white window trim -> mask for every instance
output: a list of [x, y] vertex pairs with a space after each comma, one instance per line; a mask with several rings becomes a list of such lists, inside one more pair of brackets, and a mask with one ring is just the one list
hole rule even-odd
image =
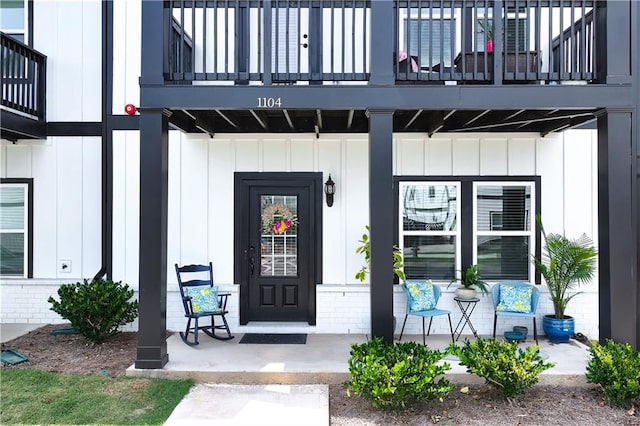
[[24, 192], [24, 204], [23, 225], [22, 229], [14, 228], [16, 229], [0, 229], [0, 234], [21, 232], [24, 234], [23, 241], [24, 246], [23, 249], [23, 275], [11, 274], [0, 274], [0, 277], [8, 277], [15, 278], [19, 277], [26, 278], [28, 277], [29, 238], [29, 225], [28, 221], [29, 213], [29, 183], [1, 183], [0, 186], [5, 187], [12, 187], [23, 188]]
[[[457, 181], [419, 181], [400, 181], [399, 184], [398, 221], [399, 230], [398, 237], [398, 243], [401, 253], [404, 253], [404, 236], [449, 236], [454, 235], [456, 243], [455, 258], [455, 269], [456, 277], [461, 267], [461, 231], [460, 226], [461, 216], [461, 182]], [[401, 198], [405, 187], [418, 185], [431, 186], [455, 186], [456, 190], [456, 226], [455, 231], [405, 231], [403, 228], [403, 214], [404, 204]], [[448, 281], [436, 280], [431, 280], [436, 284], [444, 283], [448, 285]]]
[[[535, 257], [536, 237], [535, 227], [536, 197], [536, 185], [534, 181], [473, 181], [473, 211], [472, 215], [473, 219], [473, 264], [478, 264], [478, 236], [527, 236], [530, 238], [529, 245], [529, 258]], [[477, 196], [478, 186], [528, 186], [531, 191], [531, 202], [529, 218], [529, 231], [478, 231]], [[535, 268], [533, 262], [530, 261], [528, 271], [528, 282], [535, 285]]]

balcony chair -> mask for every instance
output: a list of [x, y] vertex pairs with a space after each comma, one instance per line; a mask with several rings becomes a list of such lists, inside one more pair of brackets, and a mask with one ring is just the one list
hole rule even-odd
[[[180, 332], [181, 339], [188, 345], [194, 346], [199, 344], [197, 331], [201, 330], [208, 335], [219, 340], [229, 340], [234, 338], [231, 333], [225, 316], [228, 312], [226, 308], [227, 300], [230, 293], [219, 293], [213, 282], [212, 264], [210, 261], [208, 265], [197, 265], [175, 266], [181, 297], [187, 321], [185, 333]], [[199, 325], [200, 317], [210, 317], [211, 321], [210, 325]], [[215, 329], [226, 330], [226, 336], [219, 336], [215, 334]], [[222, 324], [215, 325], [215, 316], [221, 317]], [[193, 342], [188, 339], [189, 333], [193, 333]], [[190, 326], [193, 319], [194, 327]]]
[[423, 344], [426, 345], [425, 328], [425, 318], [429, 317], [429, 325], [427, 329], [426, 335], [430, 335], [430, 329], [432, 322], [434, 316], [447, 315], [451, 333], [452, 342], [455, 342], [450, 316], [450, 311], [436, 308], [441, 292], [439, 286], [432, 284], [430, 280], [425, 281], [421, 280], [409, 280], [402, 283], [402, 287], [405, 293], [407, 301], [406, 313], [399, 339], [401, 341], [406, 322], [409, 315], [414, 315], [422, 318]]
[[496, 332], [496, 325], [498, 317], [511, 317], [532, 318], [533, 322], [533, 330], [535, 343], [538, 344], [536, 321], [536, 312], [539, 299], [539, 289], [532, 285], [526, 283], [513, 281], [506, 281], [495, 285], [491, 288], [494, 308], [494, 315], [493, 338], [495, 338]]

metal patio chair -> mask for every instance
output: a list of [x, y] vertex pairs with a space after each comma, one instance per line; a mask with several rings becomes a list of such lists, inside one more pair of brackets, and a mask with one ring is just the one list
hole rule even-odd
[[[496, 332], [496, 325], [498, 317], [510, 317], [531, 318], [533, 322], [533, 330], [535, 343], [538, 344], [536, 321], [536, 314], [539, 298], [539, 288], [527, 283], [514, 281], [506, 281], [504, 282], [495, 284], [491, 289], [494, 309], [494, 315], [493, 338], [495, 338]], [[506, 289], [515, 294], [508, 296], [504, 293]]]
[[[220, 293], [213, 282], [212, 262], [207, 265], [195, 265], [175, 266], [178, 282], [187, 323], [185, 332], [180, 332], [180, 336], [185, 343], [191, 346], [199, 345], [198, 332], [200, 330], [211, 337], [220, 340], [229, 340], [235, 338], [231, 333], [225, 316], [228, 312], [226, 308], [229, 293]], [[201, 317], [210, 317], [211, 325], [198, 325]], [[215, 330], [224, 330], [226, 335], [219, 336], [215, 334]], [[222, 324], [215, 325], [215, 316], [220, 317]], [[193, 342], [188, 339], [189, 333], [193, 333]], [[193, 319], [193, 328], [191, 325]]]
[[437, 304], [440, 297], [441, 291], [439, 286], [433, 285], [428, 281], [421, 280], [419, 281], [410, 280], [402, 283], [402, 287], [405, 293], [407, 300], [406, 314], [399, 338], [400, 342], [401, 340], [408, 316], [411, 315], [422, 317], [423, 345], [426, 344], [425, 329], [425, 318], [429, 318], [429, 325], [427, 329], [426, 335], [430, 335], [430, 329], [432, 322], [434, 316], [447, 315], [449, 322], [452, 340], [455, 343], [453, 330], [450, 315], [450, 311], [436, 308]]

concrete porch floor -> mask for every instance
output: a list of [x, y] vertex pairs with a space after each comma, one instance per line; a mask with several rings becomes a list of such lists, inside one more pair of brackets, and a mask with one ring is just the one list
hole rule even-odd
[[[177, 332], [167, 339], [169, 360], [163, 369], [141, 370], [131, 366], [127, 371], [127, 376], [177, 378], [192, 378], [200, 382], [215, 383], [259, 384], [277, 383], [284, 384], [323, 384], [341, 383], [348, 379], [348, 361], [351, 344], [365, 342], [369, 336], [361, 334], [308, 334], [306, 344], [239, 344], [242, 334], [236, 334], [234, 339], [229, 341], [218, 341], [201, 333], [199, 346], [191, 347], [183, 343]], [[562, 381], [571, 377], [579, 381], [583, 380], [589, 356], [588, 347], [574, 340], [564, 344], [553, 344], [541, 336], [539, 343], [543, 358], [557, 365], [541, 374], [540, 383]], [[444, 359], [452, 366], [446, 374], [450, 380], [475, 382], [480, 379], [466, 372], [466, 367], [460, 365], [454, 357], [448, 357]], [[450, 335], [432, 335], [427, 337], [426, 344], [433, 349], [444, 349], [451, 341]], [[404, 335], [403, 341], [411, 340], [422, 343], [422, 335]], [[519, 345], [523, 347], [535, 343], [529, 336], [527, 341]], [[465, 338], [473, 337], [463, 335], [457, 343], [461, 345]]]

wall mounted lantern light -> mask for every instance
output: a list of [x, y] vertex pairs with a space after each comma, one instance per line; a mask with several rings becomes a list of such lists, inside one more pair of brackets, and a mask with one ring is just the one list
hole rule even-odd
[[326, 202], [328, 207], [332, 207], [334, 198], [335, 190], [335, 182], [332, 181], [330, 173], [328, 179], [325, 183], [324, 186], [324, 190], [326, 197]]

